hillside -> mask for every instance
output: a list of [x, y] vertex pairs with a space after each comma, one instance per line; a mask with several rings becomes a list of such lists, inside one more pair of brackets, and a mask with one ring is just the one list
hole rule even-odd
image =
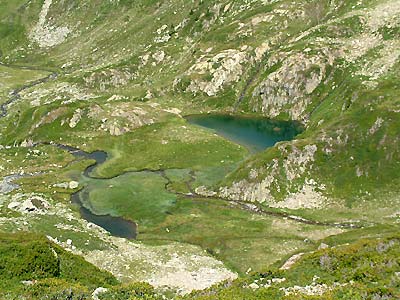
[[[307, 253], [299, 264], [309, 272], [303, 281], [299, 267], [285, 271], [283, 288], [310, 285], [314, 274], [329, 288], [308, 297], [350, 299], [341, 288], [354, 282], [354, 299], [372, 299], [374, 294], [395, 299], [398, 294], [398, 274], [391, 271], [400, 263], [396, 259], [400, 210], [400, 96], [400, 2], [396, 0], [239, 0], [164, 1], [94, 0], [0, 0], [0, 233], [7, 235], [20, 231], [47, 236], [50, 241], [94, 264], [87, 267], [106, 270], [122, 283], [147, 282], [166, 296], [187, 294], [190, 299], [232, 299], [234, 293], [240, 299], [297, 297], [276, 288], [262, 290], [243, 288], [261, 272], [274, 272], [297, 253]], [[362, 280], [352, 273], [333, 288], [339, 273], [350, 273], [345, 261], [322, 271], [314, 265], [319, 246], [324, 243], [355, 255], [366, 264], [368, 249], [387, 237], [396, 248], [388, 254], [390, 267], [378, 267], [394, 279], [389, 283], [380, 278]], [[191, 122], [189, 116], [233, 116], [245, 124], [268, 132], [279, 141], [261, 151], [253, 151], [248, 145]], [[86, 297], [101, 283], [87, 284], [82, 278], [74, 280], [86, 288]], [[107, 288], [130, 289], [114, 281]], [[365, 267], [364, 274], [378, 272]], [[230, 283], [208, 289], [225, 280]], [[194, 289], [207, 290], [189, 294]], [[377, 281], [375, 289], [368, 285]]]

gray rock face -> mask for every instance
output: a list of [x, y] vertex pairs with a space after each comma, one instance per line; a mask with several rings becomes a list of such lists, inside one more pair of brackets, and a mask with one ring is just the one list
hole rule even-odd
[[0, 181], [0, 194], [6, 194], [11, 192], [14, 190], [19, 188], [19, 185], [12, 182], [24, 176], [20, 175], [11, 175], [9, 176], [4, 177], [2, 181]]
[[304, 53], [298, 53], [290, 56], [282, 60], [280, 56], [284, 56], [288, 54], [281, 54], [271, 57], [268, 63], [269, 68], [282, 62], [282, 66], [276, 71], [269, 74], [266, 79], [257, 86], [253, 93], [253, 97], [252, 104], [255, 110], [262, 112], [270, 117], [275, 117], [284, 112], [288, 112], [292, 119], [299, 120], [305, 119], [304, 113], [311, 100], [310, 96], [321, 83], [326, 75], [326, 70], [328, 65], [332, 65], [335, 57], [332, 53], [322, 51], [319, 55], [312, 56]]
[[208, 74], [212, 77], [209, 81], [202, 79], [194, 79], [188, 87], [187, 90], [193, 93], [202, 92], [209, 96], [215, 96], [218, 92], [222, 90], [225, 85], [234, 83], [239, 81], [243, 72], [243, 68], [242, 64], [246, 61], [247, 57], [245, 50], [241, 51], [234, 49], [228, 49], [218, 54], [210, 59], [206, 57], [202, 57], [196, 64], [192, 66], [188, 73], [191, 75], [195, 74], [196, 76]]
[[44, 199], [43, 197], [39, 196], [32, 196], [27, 199], [25, 199], [25, 201], [23, 197], [18, 197], [18, 195], [12, 199], [14, 200], [8, 204], [8, 209], [14, 210], [24, 214], [45, 214], [47, 210], [48, 210], [50, 206], [49, 202]]
[[250, 169], [248, 178], [244, 178], [235, 182], [230, 186], [221, 187], [218, 194], [220, 197], [234, 200], [239, 199], [243, 199], [247, 201], [265, 203], [272, 207], [296, 209], [305, 208], [317, 208], [321, 206], [324, 199], [321, 194], [315, 191], [315, 188], [323, 189], [323, 186], [319, 185], [315, 180], [305, 180], [304, 184], [301, 188], [297, 187], [298, 193], [293, 194], [289, 193], [286, 196], [284, 201], [277, 202], [273, 195], [273, 191], [281, 188], [282, 181], [279, 180], [281, 174], [285, 174], [284, 178], [288, 179], [286, 187], [288, 191], [292, 187], [296, 187], [293, 182], [309, 175], [309, 172], [315, 159], [315, 154], [318, 149], [316, 145], [307, 145], [300, 149], [294, 145], [287, 147], [280, 145], [279, 150], [286, 156], [286, 160], [281, 161], [274, 159], [269, 163], [260, 168], [254, 169]]

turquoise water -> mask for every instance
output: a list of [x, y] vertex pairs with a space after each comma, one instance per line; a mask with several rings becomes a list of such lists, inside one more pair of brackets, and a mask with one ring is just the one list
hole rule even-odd
[[194, 124], [214, 130], [217, 134], [246, 147], [253, 153], [262, 151], [267, 148], [274, 146], [276, 142], [291, 140], [303, 130], [300, 124], [296, 122], [280, 121], [261, 118], [223, 115], [192, 115], [185, 118], [189, 123]]

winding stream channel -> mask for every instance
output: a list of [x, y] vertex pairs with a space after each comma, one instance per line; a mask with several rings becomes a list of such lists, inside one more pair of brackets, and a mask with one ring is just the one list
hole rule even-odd
[[[20, 99], [20, 94], [22, 91], [43, 83], [47, 82], [47, 81], [56, 79], [59, 73], [53, 72], [51, 73], [45, 77], [30, 82], [18, 88], [11, 91], [9, 95], [9, 99], [4, 102], [5, 103], [0, 103], [0, 118], [2, 118], [6, 117], [8, 112], [7, 107]], [[49, 71], [47, 70], [31, 67], [16, 66], [4, 64], [0, 63], [1, 66], [12, 68], [27, 70], [34, 70]]]
[[[87, 187], [84, 188], [71, 195], [71, 202], [80, 206], [79, 207], [81, 216], [86, 220], [99, 226], [111, 233], [112, 235], [129, 239], [136, 239], [137, 226], [136, 223], [121, 217], [116, 217], [109, 215], [96, 215], [89, 209], [84, 206], [81, 199], [87, 197]], [[56, 145], [61, 149], [65, 150], [77, 158], [93, 160], [96, 162], [88, 167], [83, 172], [82, 176], [88, 178], [99, 179], [91, 176], [92, 171], [99, 165], [105, 162], [108, 156], [106, 152], [102, 151], [96, 151], [89, 153], [70, 146], [62, 145]]]
[[[208, 128], [218, 134], [229, 140], [247, 147], [251, 153], [256, 153], [274, 145], [277, 142], [293, 139], [302, 130], [299, 124], [291, 122], [276, 121], [259, 118], [240, 117], [223, 115], [193, 115], [185, 118], [190, 123]], [[71, 196], [71, 201], [79, 206], [81, 216], [88, 221], [97, 225], [103, 228], [115, 236], [131, 239], [135, 239], [137, 235], [137, 223], [120, 217], [109, 215], [100, 215], [93, 213], [91, 209], [86, 208], [82, 200], [89, 197], [90, 182], [80, 190]], [[288, 214], [284, 212], [269, 211], [256, 204], [238, 200], [233, 201], [239, 208], [251, 211], [255, 213], [290, 219], [294, 221], [307, 224], [345, 228], [354, 228], [359, 226], [349, 223], [328, 223], [309, 220]], [[108, 158], [107, 152], [101, 151], [96, 151], [89, 153], [73, 147], [64, 145], [52, 144], [70, 153], [78, 159], [88, 159], [96, 161], [82, 172], [83, 179], [107, 180], [91, 176], [95, 168], [104, 163]], [[24, 90], [53, 79], [57, 78], [57, 73], [53, 73], [41, 79], [29, 83], [11, 92], [8, 100], [0, 105], [0, 118], [6, 117], [8, 113], [7, 107], [13, 103], [20, 99], [19, 93]], [[191, 185], [194, 180], [194, 172], [189, 172], [191, 179], [186, 184], [191, 193], [187, 194], [174, 192], [176, 196], [180, 196], [196, 198], [209, 198], [195, 193]], [[146, 170], [141, 172], [147, 172], [156, 174], [161, 177], [166, 181], [165, 190], [169, 192], [168, 187], [171, 181], [166, 174], [165, 170]], [[232, 201], [214, 196], [210, 198], [228, 202]], [[139, 172], [126, 172], [128, 173], [141, 173]], [[125, 173], [115, 177], [123, 176]]]

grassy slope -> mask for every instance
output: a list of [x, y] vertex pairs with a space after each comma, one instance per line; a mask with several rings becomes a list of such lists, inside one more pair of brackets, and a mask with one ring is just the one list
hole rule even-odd
[[[393, 232], [387, 234], [378, 238], [370, 237], [361, 238], [373, 234], [372, 232], [358, 232], [357, 238], [352, 234], [345, 234], [325, 241], [329, 243], [343, 239], [358, 239], [358, 241], [348, 244], [320, 250], [305, 255], [288, 270], [271, 269], [264, 272], [254, 273], [245, 279], [236, 281], [232, 284], [222, 284], [205, 291], [194, 293], [184, 299], [303, 299], [371, 299], [382, 297], [389, 299], [395, 299], [399, 297], [399, 279], [396, 271], [399, 266], [399, 252], [400, 248], [398, 234]], [[275, 278], [286, 278], [282, 283], [274, 283], [263, 286]], [[255, 283], [259, 287], [255, 289], [248, 286]]]
[[[367, 30], [358, 17], [341, 19], [358, 1], [339, 1], [335, 10], [325, 1], [280, 1], [269, 5], [257, 1], [242, 9], [243, 1], [236, 1], [225, 11], [228, 1], [207, 1], [183, 4], [179, 1], [118, 1], [72, 1], [66, 7], [64, 1], [54, 1], [49, 13], [55, 26], [70, 26], [74, 32], [65, 42], [54, 48], [42, 49], [27, 41], [26, 34], [36, 21], [43, 1], [36, 0], [23, 7], [23, 1], [4, 1], [0, 3], [0, 49], [2, 62], [57, 68], [59, 75], [58, 79], [30, 89], [21, 101], [10, 108], [10, 117], [0, 120], [2, 134], [0, 144], [12, 144], [28, 138], [45, 141], [56, 140], [92, 150], [103, 149], [110, 153], [112, 159], [97, 170], [99, 176], [110, 177], [125, 171], [145, 169], [178, 169], [187, 174], [191, 168], [196, 171], [196, 184], [214, 186], [246, 156], [246, 151], [210, 133], [191, 126], [163, 109], [178, 108], [185, 113], [206, 112], [210, 110], [231, 111], [242, 92], [244, 97], [239, 107], [239, 113], [269, 114], [261, 111], [261, 99], [252, 95], [258, 85], [284, 64], [284, 58], [302, 52], [313, 44], [310, 56], [320, 56], [326, 47], [336, 49], [335, 43], [317, 41], [322, 38], [353, 38]], [[324, 193], [334, 200], [334, 209], [285, 211], [312, 219], [334, 221], [359, 219], [364, 223], [393, 223], [396, 217], [388, 217], [400, 205], [397, 201], [399, 158], [398, 85], [399, 62], [377, 81], [377, 86], [371, 89], [361, 83], [369, 78], [354, 74], [370, 61], [379, 58], [378, 49], [372, 49], [353, 64], [338, 59], [330, 66], [323, 81], [310, 96], [311, 100], [305, 111], [309, 116], [307, 129], [295, 142], [287, 143], [287, 148], [316, 144], [318, 148], [312, 168], [295, 180], [290, 182], [283, 170], [276, 176], [280, 186], [270, 192], [279, 200], [301, 188], [306, 178], [313, 178], [327, 187]], [[180, 199], [171, 207], [173, 216], [163, 215], [143, 232], [143, 240], [154, 242], [157, 234], [167, 241], [175, 240], [198, 244], [243, 273], [248, 265], [256, 267], [275, 261], [274, 257], [265, 254], [264, 243], [271, 242], [271, 253], [277, 251], [280, 259], [288, 255], [287, 251], [276, 250], [272, 246], [285, 240], [281, 229], [272, 228], [270, 220], [252, 220], [249, 213], [227, 208], [222, 204], [201, 205], [192, 199]], [[254, 49], [249, 48], [243, 67], [243, 74], [237, 82], [228, 83], [216, 96], [208, 97], [200, 91], [194, 96], [185, 89], [193, 79], [211, 80], [211, 74], [188, 73], [188, 69], [198, 60], [210, 59], [225, 49], [240, 49], [244, 45], [255, 48], [263, 42], [272, 41], [271, 48], [259, 63], [254, 61]], [[44, 154], [27, 156], [29, 150], [20, 148], [2, 150], [2, 176], [17, 172], [20, 166], [26, 171], [59, 170], [52, 163], [66, 165], [72, 158], [49, 147], [44, 147]], [[70, 192], [51, 187], [56, 182], [78, 179], [84, 164], [74, 164], [54, 174], [22, 179], [23, 192], [42, 192], [66, 203]], [[283, 165], [287, 156], [275, 147], [246, 161], [219, 185], [226, 186], [243, 179], [253, 182], [261, 181], [269, 173], [262, 168], [276, 158]], [[123, 188], [124, 183], [112, 183], [123, 187], [116, 192], [105, 189], [107, 193], [118, 197], [121, 206], [117, 209], [99, 200], [105, 195], [93, 193], [93, 200], [101, 211], [128, 215], [136, 203], [165, 192], [161, 182], [154, 190], [135, 199], [135, 203], [126, 204], [124, 200], [133, 187]], [[138, 108], [145, 110], [148, 117], [159, 123], [131, 131], [121, 136], [110, 136], [108, 132], [99, 129], [105, 118], [121, 127], [130, 127], [128, 115]], [[297, 17], [274, 13], [274, 20], [250, 26], [255, 17], [263, 16], [277, 8], [289, 11], [304, 10], [306, 15]], [[77, 97], [59, 89], [59, 83], [78, 88], [84, 93], [98, 96], [88, 101], [63, 102]], [[6, 71], [13, 74], [13, 86], [7, 85], [7, 90], [25, 82], [28, 71], [14, 68]], [[391, 29], [383, 26], [379, 30], [387, 41], [399, 40], [398, 26]], [[190, 180], [188, 175], [178, 175], [172, 186], [179, 191], [188, 192], [185, 181]], [[78, 107], [85, 112], [78, 125], [70, 129], [68, 122]], [[157, 30], [166, 23], [169, 41], [156, 44]], [[41, 107], [32, 107], [29, 102], [38, 98], [36, 90], [49, 89], [41, 99]], [[46, 226], [41, 222], [36, 226], [37, 231], [51, 232], [56, 221], [51, 219]], [[299, 41], [293, 41], [299, 33], [314, 26], [319, 29]], [[297, 232], [290, 239], [298, 247], [292, 250], [307, 249]], [[348, 134], [347, 144], [333, 143], [332, 152], [323, 151], [330, 142], [342, 139]], [[292, 108], [290, 104], [282, 108], [279, 118], [288, 119]], [[373, 134], [367, 133], [380, 116], [384, 124]], [[240, 22], [251, 28], [251, 35], [239, 34]], [[383, 1], [365, 1], [360, 7], [372, 8]], [[261, 169], [258, 179], [248, 179], [252, 168]], [[160, 210], [152, 207], [144, 212], [144, 220]], [[153, 55], [163, 50], [167, 57], [159, 63]], [[124, 99], [111, 102], [106, 100], [114, 94], [123, 95]], [[277, 235], [276, 243], [259, 238], [266, 235]], [[96, 117], [90, 117], [90, 113], [99, 106], [103, 111]], [[216, 219], [225, 225], [237, 220], [232, 226], [215, 226]], [[284, 57], [273, 64], [269, 61], [274, 55]], [[149, 62], [144, 65], [141, 60], [144, 54], [149, 54]], [[185, 19], [187, 23], [182, 29], [175, 27]], [[131, 78], [118, 84], [127, 72]], [[120, 108], [124, 110], [122, 116], [113, 116]], [[49, 111], [58, 114], [54, 119], [48, 116]], [[149, 188], [146, 180], [139, 188]], [[144, 98], [149, 90], [153, 99]], [[254, 230], [256, 234], [249, 239], [248, 234]], [[198, 220], [187, 215], [201, 215]], [[250, 255], [242, 253], [248, 246]], [[362, 171], [363, 176], [357, 176], [357, 169]], [[171, 234], [166, 233], [165, 228], [171, 228]], [[102, 182], [100, 192], [105, 188]]]
[[180, 197], [175, 205], [169, 209], [163, 220], [139, 230], [139, 238], [145, 242], [162, 243], [176, 241], [199, 245], [209, 253], [224, 262], [232, 269], [243, 275], [250, 269], [257, 270], [273, 263], [295, 251], [308, 251], [318, 246], [320, 238], [341, 232], [339, 229], [326, 226], [320, 226], [301, 224], [292, 221], [280, 219], [271, 216], [255, 215], [250, 212], [238, 209], [232, 204], [210, 199], [187, 199]]
[[13, 89], [20, 87], [24, 84], [29, 83], [29, 81], [34, 81], [41, 78], [45, 77], [47, 73], [43, 71], [31, 70], [26, 70], [16, 69], [0, 65], [0, 75], [2, 79], [0, 86], [0, 104], [4, 102], [8, 99], [8, 93]]

